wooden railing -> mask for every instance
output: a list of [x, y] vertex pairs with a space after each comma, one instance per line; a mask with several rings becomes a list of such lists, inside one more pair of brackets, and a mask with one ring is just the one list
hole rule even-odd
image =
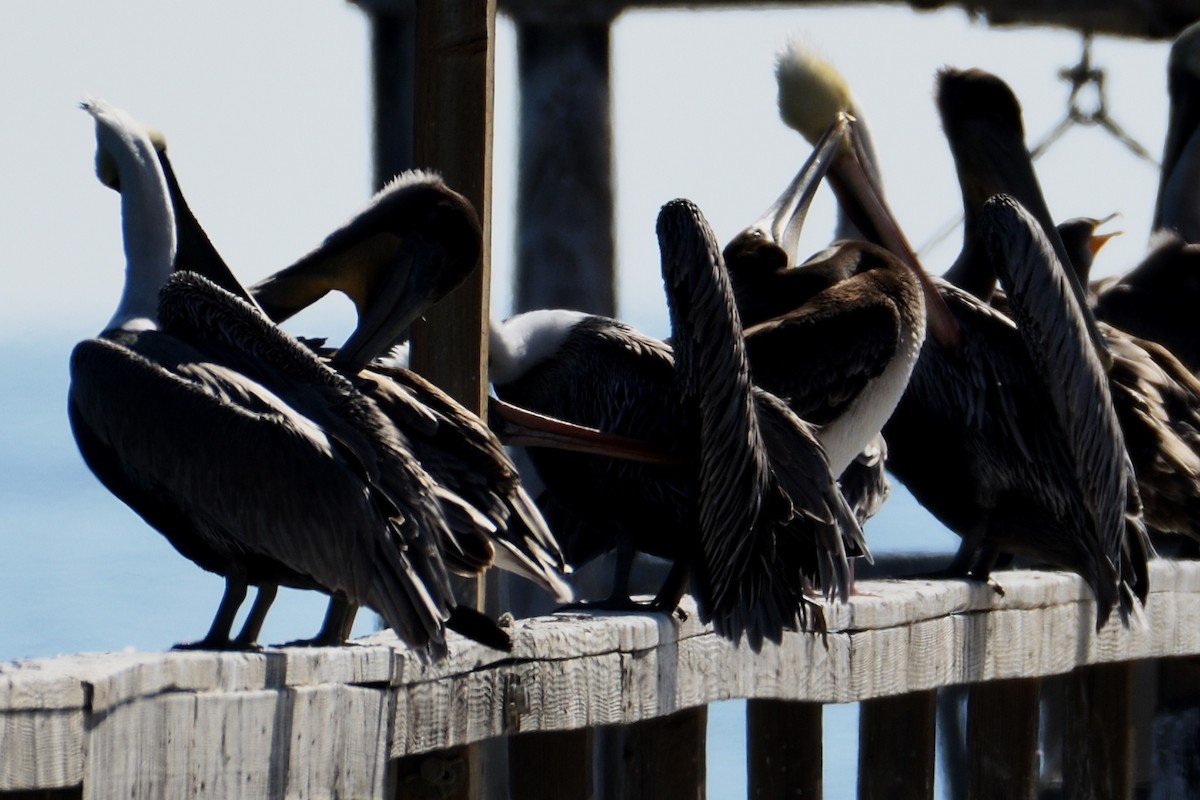
[[[1015, 571], [997, 575], [1004, 592], [958, 581], [862, 581], [850, 602], [827, 605], [828, 634], [794, 633], [756, 653], [716, 636], [685, 603], [682, 615], [628, 614], [605, 616], [569, 613], [514, 622], [514, 651], [506, 655], [454, 637], [448, 660], [424, 665], [385, 632], [341, 648], [268, 650], [252, 653], [137, 653], [87, 654], [0, 664], [0, 798], [4, 792], [66, 790], [65, 796], [162, 798], [367, 797], [425, 796], [399, 786], [405, 758], [499, 737], [515, 742], [522, 734], [631, 725], [729, 698], [751, 698], [749, 740], [751, 793], [785, 781], [788, 771], [820, 776], [820, 746], [797, 765], [794, 740], [778, 736], [780, 725], [804, 724], [815, 704], [861, 702], [860, 797], [929, 797], [933, 784], [933, 689], [959, 684], [972, 685], [968, 736], [991, 743], [968, 751], [973, 796], [1030, 797], [1036, 785], [1037, 678], [1073, 672], [1084, 683], [1110, 682], [1109, 689], [1081, 690], [1081, 703], [1106, 704], [1130, 691], [1130, 670], [1089, 672], [1087, 667], [1200, 654], [1200, 562], [1154, 561], [1151, 591], [1144, 615], [1126, 627], [1115, 619], [1096, 632], [1094, 604], [1082, 580], [1071, 574]], [[1117, 788], [1067, 796], [1119, 796], [1131, 787], [1129, 726], [1092, 708], [1064, 750], [1064, 771], [1076, 759], [1096, 783]], [[450, 785], [457, 779], [441, 755], [414, 773]], [[667, 764], [675, 775], [673, 796], [704, 796], [686, 769]], [[1110, 754], [1097, 763], [1096, 747]]]

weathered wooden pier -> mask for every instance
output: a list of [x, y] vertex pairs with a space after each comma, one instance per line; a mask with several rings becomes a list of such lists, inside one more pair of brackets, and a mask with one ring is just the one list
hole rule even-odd
[[[820, 705], [861, 701], [859, 797], [931, 797], [933, 782], [934, 689], [969, 684], [968, 765], [972, 797], [1036, 797], [1039, 678], [1065, 674], [1082, 687], [1063, 741], [1066, 796], [1128, 797], [1133, 789], [1133, 729], [1128, 701], [1133, 662], [1200, 654], [1200, 562], [1154, 562], [1151, 592], [1144, 618], [1095, 630], [1095, 607], [1081, 578], [1063, 573], [1007, 572], [998, 576], [1005, 593], [959, 581], [863, 581], [851, 602], [826, 605], [829, 633], [794, 633], [756, 654], [716, 636], [685, 606], [686, 617], [646, 614], [603, 616], [563, 614], [514, 622], [512, 654], [498, 653], [455, 636], [446, 662], [423, 665], [385, 632], [343, 648], [268, 650], [252, 653], [139, 653], [90, 654], [0, 664], [0, 797], [179, 798], [353, 797], [482, 797], [462, 758], [447, 749], [493, 740], [509, 742], [513, 763], [530, 743], [542, 754], [536, 774], [510, 777], [525, 784], [512, 797], [565, 797], [561, 786], [592, 786], [587, 759], [549, 757], [576, 731], [599, 726], [635, 726], [729, 698], [750, 698], [748, 736], [751, 797], [820, 796]], [[699, 725], [681, 724], [625, 777], [620, 797], [703, 797], [703, 715]]]
[[[1066, 675], [1061, 794], [1079, 798], [1132, 796], [1135, 781], [1134, 664], [1151, 662], [1183, 672], [1200, 651], [1200, 562], [1155, 561], [1146, 613], [1125, 627], [1115, 618], [1096, 632], [1094, 604], [1082, 579], [1064, 573], [1006, 572], [997, 577], [1005, 592], [957, 581], [861, 581], [851, 602], [827, 604], [828, 634], [795, 633], [756, 654], [714, 635], [686, 604], [681, 616], [562, 614], [513, 622], [514, 652], [500, 654], [451, 635], [451, 657], [440, 664], [422, 664], [385, 632], [337, 649], [271, 649], [250, 653], [94, 653], [0, 664], [0, 798], [427, 798], [588, 798], [703, 798], [705, 705], [718, 700], [747, 697], [749, 794], [753, 797], [821, 797], [821, 711], [825, 704], [861, 702], [858, 795], [864, 798], [931, 798], [933, 791], [936, 690], [968, 686], [967, 770], [970, 797], [1036, 797], [1043, 781], [1038, 757], [1042, 678]], [[354, 0], [372, 15], [379, 110], [378, 174], [385, 178], [414, 161], [437, 168], [475, 203], [485, 226], [482, 269], [414, 332], [413, 362], [466, 403], [481, 409], [489, 266], [492, 57], [496, 0]], [[1024, 2], [973, 4], [1014, 20], [1069, 24], [1080, 15], [1126, 35], [1168, 36], [1200, 12], [1164, 4]], [[547, 33], [600, 43], [606, 54], [610, 22], [626, 7], [679, 5], [631, 0], [501, 0], [526, 40]], [[580, 115], [597, 114], [599, 143], [587, 169], [608, 170], [607, 62], [602, 58]], [[579, 73], [556, 66], [556, 51], [529, 49], [521, 72], [575, 81]], [[600, 181], [595, 214], [603, 241], [611, 230], [611, 184]], [[621, 751], [601, 767], [593, 738], [620, 729]], [[556, 212], [531, 197], [520, 206], [529, 217]], [[384, 107], [397, 98], [408, 104], [407, 122]], [[589, 246], [586, 253], [609, 261], [612, 247]], [[405, 41], [414, 69], [396, 69]], [[545, 125], [532, 108], [522, 125]], [[747, 5], [726, 0], [690, 6]]]

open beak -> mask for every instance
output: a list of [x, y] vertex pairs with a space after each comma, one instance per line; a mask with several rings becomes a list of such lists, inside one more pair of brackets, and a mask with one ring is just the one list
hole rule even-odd
[[352, 297], [358, 310], [358, 325], [332, 359], [334, 367], [351, 374], [358, 372], [372, 360], [392, 347], [402, 335], [440, 296], [437, 279], [440, 271], [441, 247], [430, 244], [420, 236], [407, 236], [402, 238], [385, 266], [378, 270], [378, 282], [368, 289], [360, 288], [356, 291], [366, 296]]
[[1088, 247], [1093, 257], [1097, 254], [1104, 245], [1113, 238], [1124, 233], [1120, 230], [1102, 234], [1096, 234], [1095, 229], [1111, 221], [1119, 216], [1119, 212], [1115, 212], [1102, 219], [1096, 220], [1093, 227], [1093, 232], [1088, 242]]
[[800, 263], [798, 250], [800, 237], [806, 216], [820, 184], [847, 140], [852, 116], [840, 111], [818, 141], [806, 162], [781, 195], [750, 228], [759, 230], [787, 253], [790, 265]]
[[667, 466], [679, 465], [680, 461], [675, 456], [643, 441], [567, 422], [524, 409], [490, 396], [488, 400], [488, 425], [506, 445], [545, 447], [604, 456], [630, 461]]
[[943, 299], [939, 290], [922, 267], [918, 258], [883, 197], [882, 193], [864, 165], [868, 159], [852, 120], [847, 139], [848, 146], [841, 151], [829, 171], [829, 181], [844, 211], [869, 240], [881, 245], [898, 257], [913, 271], [921, 284], [925, 298], [927, 329], [939, 344], [957, 351], [962, 348], [962, 336], [957, 321]]

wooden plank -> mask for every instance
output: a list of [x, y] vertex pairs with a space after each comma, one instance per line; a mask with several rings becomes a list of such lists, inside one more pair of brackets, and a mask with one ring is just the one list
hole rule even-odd
[[82, 708], [71, 709], [23, 710], [0, 713], [0, 792], [27, 789], [53, 789], [77, 786], [83, 778], [82, 760], [84, 716]]
[[967, 747], [968, 757], [968, 796], [975, 800], [1035, 800], [1038, 790], [1038, 742], [1040, 679], [1032, 678], [981, 683], [970, 686], [968, 697]]
[[[606, 728], [597, 733], [601, 738], [598, 760], [614, 767], [598, 773], [598, 795], [626, 800], [703, 800], [705, 793], [707, 708], [703, 706], [674, 713], [663, 718], [633, 723], [622, 728]], [[612, 748], [616, 752], [606, 753], [606, 748]]]
[[796, 800], [820, 800], [823, 792], [823, 705], [815, 703], [750, 699], [746, 704], [748, 796], [752, 800], [767, 800], [771, 798], [792, 798]]
[[[1125, 629], [1115, 621], [1095, 632], [1093, 606], [1079, 577], [1056, 573], [1002, 573], [1007, 596], [977, 595], [960, 582], [863, 581], [850, 603], [827, 608], [829, 621], [854, 623], [854, 629], [833, 628], [828, 635], [790, 634], [757, 654], [721, 639], [700, 623], [691, 599], [685, 599], [686, 620], [659, 614], [559, 615], [518, 621], [513, 628], [514, 652], [500, 653], [451, 635], [449, 659], [424, 664], [385, 631], [340, 648], [268, 650], [256, 653], [137, 653], [93, 654], [0, 664], [0, 774], [4, 788], [71, 787], [102, 768], [89, 759], [99, 746], [118, 747], [106, 725], [118, 718], [143, 715], [181, 747], [203, 749], [191, 739], [220, 731], [230, 748], [255, 752], [260, 740], [290, 736], [295, 699], [302, 692], [365, 694], [360, 701], [329, 715], [348, 730], [381, 728], [387, 758], [445, 749], [511, 733], [628, 724], [735, 697], [843, 703], [974, 682], [1064, 674], [1081, 665], [1200, 654], [1200, 563], [1154, 561], [1151, 566], [1152, 589], [1143, 620]], [[203, 698], [207, 729], [175, 722], [178, 711], [149, 710], [158, 704], [173, 708], [187, 698]], [[158, 734], [133, 741], [130, 762], [161, 763]], [[253, 777], [259, 768], [249, 763], [229, 768]], [[259, 726], [245, 727], [234, 720], [247, 713]], [[519, 679], [524, 700], [513, 703], [512, 688]]]
[[388, 726], [391, 718], [389, 693], [353, 686], [323, 686], [237, 692], [169, 692], [156, 697], [125, 703], [92, 719], [85, 743], [84, 798], [136, 797], [145, 800], [176, 798], [257, 798], [331, 796], [383, 799], [386, 782]]
[[858, 797], [862, 800], [929, 800], [933, 795], [936, 742], [936, 691], [922, 691], [896, 696], [864, 700], [860, 705], [859, 763], [858, 768]]
[[1063, 745], [1063, 795], [1066, 800], [1122, 800], [1133, 796], [1134, 779], [1133, 716], [1132, 698], [1134, 663], [1124, 662], [1083, 667], [1072, 674], [1067, 682], [1067, 697]]
[[547, 733], [535, 732], [514, 735], [509, 738], [509, 796], [523, 800], [557, 800], [561, 798], [576, 798], [580, 800], [591, 800], [595, 797], [593, 771], [594, 729], [585, 729]]

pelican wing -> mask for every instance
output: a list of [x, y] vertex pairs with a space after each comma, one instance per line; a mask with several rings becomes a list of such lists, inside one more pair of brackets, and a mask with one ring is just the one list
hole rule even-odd
[[[1075, 298], [1068, 275], [1038, 223], [1016, 200], [1001, 194], [985, 203], [981, 224], [984, 235], [984, 246], [1007, 293], [1017, 326], [1050, 395], [1052, 407], [1067, 438], [1077, 479], [1093, 522], [1094, 543], [1116, 573], [1144, 602], [1147, 590], [1146, 561], [1150, 548], [1141, 517], [1141, 503], [1124, 439], [1112, 402], [1108, 377], [1092, 345], [1084, 315]], [[1119, 601], [1124, 612], [1127, 602], [1122, 593]]]
[[[431, 591], [420, 554], [406, 552], [403, 544], [412, 520], [386, 517], [392, 503], [362, 476], [363, 466], [321, 429], [266, 388], [206, 359], [193, 349], [161, 333], [140, 334], [135, 349], [105, 339], [82, 342], [72, 355], [71, 419], [77, 430], [85, 426], [92, 447], [103, 448], [120, 475], [104, 482], [142, 514], [139, 499], [154, 497], [147, 520], [175, 541], [179, 534], [196, 541], [178, 549], [198, 548], [214, 558], [245, 561], [251, 571], [265, 569], [281, 582], [328, 591], [380, 610], [399, 635], [414, 646], [436, 652], [442, 648], [441, 621], [447, 616], [447, 598], [434, 581]], [[208, 569], [228, 568], [228, 563], [208, 563]]]
[[858, 293], [849, 285], [856, 278], [850, 278], [822, 293], [797, 311], [756, 325], [744, 331], [754, 382], [784, 399], [792, 409], [807, 421], [822, 424], [836, 417], [863, 389], [871, 379], [879, 376], [895, 356], [899, 345], [900, 321], [895, 304], [882, 292]]

